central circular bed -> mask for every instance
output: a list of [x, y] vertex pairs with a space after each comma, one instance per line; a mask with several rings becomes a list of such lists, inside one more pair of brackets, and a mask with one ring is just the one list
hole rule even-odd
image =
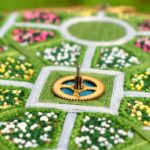
[[80, 39], [82, 39], [92, 41], [111, 41], [119, 39], [125, 36], [126, 32], [124, 28], [121, 26], [117, 24], [109, 22], [97, 21], [92, 21], [82, 22], [83, 21], [76, 23], [70, 26], [69, 26], [68, 30], [70, 34]]

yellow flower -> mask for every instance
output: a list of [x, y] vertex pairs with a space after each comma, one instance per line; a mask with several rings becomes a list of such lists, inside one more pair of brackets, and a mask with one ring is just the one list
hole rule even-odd
[[143, 122], [144, 126], [148, 126], [148, 121], [145, 121]]
[[141, 117], [142, 115], [143, 114], [139, 111], [136, 112], [136, 113], [138, 117]]

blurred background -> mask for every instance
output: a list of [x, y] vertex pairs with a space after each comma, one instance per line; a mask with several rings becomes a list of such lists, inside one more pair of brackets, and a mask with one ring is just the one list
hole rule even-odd
[[11, 11], [24, 9], [37, 8], [41, 8], [58, 7], [66, 7], [83, 6], [95, 6], [100, 5], [103, 3], [107, 3], [111, 6], [122, 6], [120, 5], [132, 6], [136, 8], [137, 10], [137, 11], [145, 13], [150, 13], [150, 0], [0, 0], [0, 12], [6, 11], [5, 12]]

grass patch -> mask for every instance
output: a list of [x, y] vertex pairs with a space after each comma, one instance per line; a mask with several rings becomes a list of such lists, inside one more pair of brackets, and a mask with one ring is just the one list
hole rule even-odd
[[110, 41], [118, 39], [124, 36], [125, 35], [125, 31], [124, 28], [119, 25], [113, 23], [103, 22], [93, 21], [95, 22], [83, 22], [77, 23], [69, 27], [69, 29], [68, 29], [71, 34], [78, 38], [93, 41]]
[[114, 77], [109, 75], [95, 74], [86, 74], [84, 75], [89, 75], [103, 81], [103, 82], [106, 86], [106, 90], [104, 94], [99, 98], [95, 100], [89, 101], [71, 101], [65, 100], [54, 95], [54, 94], [51, 89], [55, 81], [62, 77], [69, 75], [73, 75], [75, 73], [67, 72], [63, 72], [53, 71], [49, 76], [45, 84], [45, 85], [42, 90], [39, 101], [44, 102], [58, 103], [65, 104], [85, 105], [90, 106], [104, 106], [108, 107], [110, 103], [110, 100], [112, 95], [113, 85]]

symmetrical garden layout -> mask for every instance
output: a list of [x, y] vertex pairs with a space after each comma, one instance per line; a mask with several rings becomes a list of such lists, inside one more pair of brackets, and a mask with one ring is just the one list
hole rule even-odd
[[[71, 150], [105, 150], [109, 149], [116, 150], [146, 150], [150, 149], [150, 19], [147, 15], [125, 14], [118, 14], [89, 9], [75, 11], [55, 11], [37, 10], [11, 13], [8, 17], [4, 16], [0, 23], [0, 149], [6, 150], [11, 149], [15, 150], [20, 149], [42, 149]], [[106, 87], [105, 93], [100, 98], [90, 101], [73, 101], [65, 100], [56, 96], [52, 91], [52, 87], [54, 82], [61, 77], [68, 75], [74, 74], [75, 68], [77, 62], [81, 64], [82, 73], [103, 81]]]

